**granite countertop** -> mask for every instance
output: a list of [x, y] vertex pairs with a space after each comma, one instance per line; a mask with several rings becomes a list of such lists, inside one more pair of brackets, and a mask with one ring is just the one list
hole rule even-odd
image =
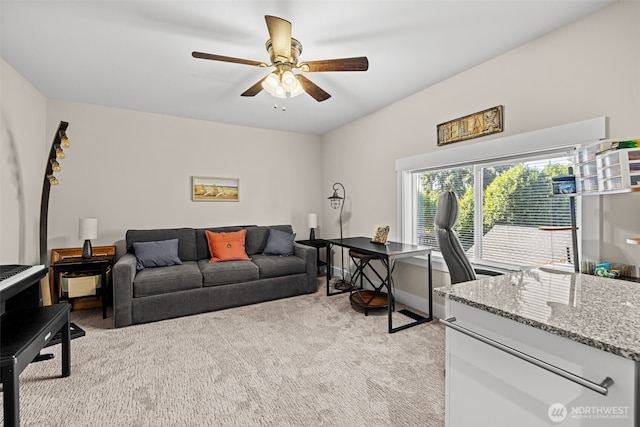
[[433, 289], [436, 294], [509, 319], [636, 361], [640, 361], [640, 283], [542, 268], [519, 272]]

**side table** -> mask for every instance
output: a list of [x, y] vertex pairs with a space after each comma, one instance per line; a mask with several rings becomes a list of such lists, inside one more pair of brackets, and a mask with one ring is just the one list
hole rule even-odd
[[60, 288], [60, 274], [66, 273], [100, 274], [102, 278], [102, 285], [100, 290], [102, 302], [102, 310], [103, 318], [106, 318], [107, 299], [109, 294], [110, 284], [110, 275], [107, 274], [113, 266], [115, 255], [98, 255], [88, 259], [80, 257], [69, 257], [61, 259], [51, 264], [53, 276], [53, 293], [52, 298], [54, 303], [59, 302]]
[[[320, 272], [320, 267], [327, 266], [327, 274], [329, 274], [330, 270], [329, 243], [322, 239], [315, 239], [313, 240], [299, 240], [295, 242], [307, 246], [315, 247], [317, 250], [317, 262], [318, 272]], [[326, 262], [320, 259], [320, 249], [325, 248], [325, 256]]]

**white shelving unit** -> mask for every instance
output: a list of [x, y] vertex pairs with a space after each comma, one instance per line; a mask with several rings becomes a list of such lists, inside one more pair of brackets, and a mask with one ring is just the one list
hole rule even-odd
[[640, 148], [628, 148], [601, 153], [596, 156], [598, 184], [599, 188], [603, 191], [613, 190], [640, 189]]
[[596, 194], [599, 190], [598, 182], [596, 153], [601, 150], [600, 144], [596, 144], [580, 149], [576, 156], [576, 189], [579, 194]]

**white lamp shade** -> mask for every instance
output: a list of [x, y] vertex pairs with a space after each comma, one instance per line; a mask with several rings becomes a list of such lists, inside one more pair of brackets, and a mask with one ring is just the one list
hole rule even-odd
[[313, 213], [309, 213], [311, 214], [308, 214], [308, 228], [317, 228], [317, 214]]
[[79, 227], [78, 238], [81, 240], [89, 240], [97, 238], [97, 222], [98, 222], [97, 218], [79, 218]]

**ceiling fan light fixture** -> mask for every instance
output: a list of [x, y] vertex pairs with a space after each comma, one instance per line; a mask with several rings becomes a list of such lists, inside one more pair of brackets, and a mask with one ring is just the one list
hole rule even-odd
[[273, 94], [272, 95], [279, 98], [286, 98], [286, 92], [284, 88], [280, 85], [275, 89], [275, 93]]
[[270, 88], [274, 90], [280, 85], [280, 79], [277, 73], [273, 72], [266, 78], [264, 84], [265, 82], [266, 87]]
[[294, 88], [297, 81], [293, 72], [289, 71], [285, 71], [282, 75], [281, 79], [282, 85], [286, 91], [290, 91]]
[[290, 92], [290, 97], [295, 97], [305, 92], [304, 88], [303, 88], [298, 79], [295, 79], [295, 82], [292, 89], [288, 92]]

